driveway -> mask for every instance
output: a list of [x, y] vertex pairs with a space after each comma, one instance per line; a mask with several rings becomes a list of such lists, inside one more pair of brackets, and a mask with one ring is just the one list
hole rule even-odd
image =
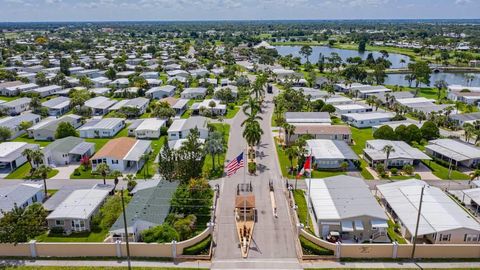
[[75, 169], [79, 167], [79, 164], [70, 164], [66, 166], [53, 167], [53, 169], [55, 169], [59, 171], [58, 174], [51, 178], [52, 179], [69, 179], [71, 174], [73, 173]]
[[425, 164], [421, 163], [419, 163], [415, 168], [415, 173], [419, 175], [420, 175], [421, 179], [424, 180], [441, 180], [439, 177], [435, 176], [432, 172]]

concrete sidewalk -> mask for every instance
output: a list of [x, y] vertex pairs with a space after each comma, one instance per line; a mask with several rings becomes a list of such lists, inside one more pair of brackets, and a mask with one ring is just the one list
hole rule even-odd
[[348, 262], [326, 261], [315, 261], [311, 262], [306, 262], [300, 263], [304, 269], [308, 269], [312, 268], [316, 269], [337, 268], [350, 268], [373, 269], [388, 268], [411, 269], [433, 269], [431, 268], [439, 269], [441, 268], [446, 269], [459, 268], [472, 269], [476, 269], [480, 268], [480, 262], [411, 262], [407, 261], [401, 262], [379, 262], [375, 261], [369, 262]]
[[[109, 268], [116, 267], [127, 267], [128, 265], [126, 260], [104, 260], [106, 261], [98, 260], [30, 260], [0, 260], [0, 269], [5, 266], [13, 266], [11, 267], [20, 266], [29, 266], [36, 267], [45, 266], [49, 266], [76, 267], [85, 266], [94, 267], [105, 267]], [[189, 268], [208, 269], [211, 267], [211, 263], [208, 261], [200, 261], [178, 262], [146, 261], [132, 261], [131, 263], [132, 267], [154, 267], [177, 268]]]

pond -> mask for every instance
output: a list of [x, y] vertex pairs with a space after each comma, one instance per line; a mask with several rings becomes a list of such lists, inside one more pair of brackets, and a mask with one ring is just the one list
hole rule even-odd
[[[431, 83], [430, 86], [433, 87], [435, 82], [439, 80], [444, 80], [450, 85], [459, 85], [480, 87], [480, 73], [467, 73], [469, 74], [474, 76], [474, 80], [467, 84], [467, 80], [465, 75], [466, 73], [432, 73], [430, 79]], [[385, 84], [390, 85], [395, 85], [408, 86], [408, 82], [404, 78], [406, 74], [389, 74], [385, 81]]]
[[[366, 58], [370, 52], [369, 51], [362, 53], [355, 50], [351, 50], [343, 49], [333, 48], [326, 46], [311, 46], [312, 50], [312, 54], [309, 58], [310, 62], [314, 63], [318, 62], [320, 52], [323, 56], [328, 57], [333, 52], [339, 53], [338, 54], [345, 62], [347, 58], [360, 56], [363, 59], [367, 59]], [[411, 59], [407, 56], [399, 54], [390, 53], [388, 59], [392, 64], [391, 68], [402, 68], [407, 66]], [[285, 56], [291, 54], [295, 57], [302, 57], [302, 62], [306, 62], [306, 58], [300, 55], [299, 52], [302, 46], [275, 46], [275, 47], [280, 55]], [[372, 51], [374, 57], [377, 58], [383, 56], [378, 52]], [[402, 58], [406, 62], [404, 63], [401, 62]]]

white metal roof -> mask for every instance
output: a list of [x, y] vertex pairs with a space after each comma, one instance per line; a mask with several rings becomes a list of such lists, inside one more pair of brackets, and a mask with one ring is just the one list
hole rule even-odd
[[344, 116], [357, 121], [373, 120], [382, 119], [390, 119], [394, 117], [394, 114], [389, 112], [368, 112], [364, 113], [357, 113], [343, 114], [343, 116]]
[[46, 219], [88, 219], [105, 199], [109, 195], [109, 190], [89, 189], [84, 190], [74, 190]]
[[349, 159], [358, 160], [359, 158], [346, 142], [338, 140], [318, 139], [308, 140], [306, 141], [308, 149], [315, 158], [316, 159]]
[[421, 235], [436, 233], [464, 228], [478, 231], [480, 234], [480, 224], [440, 189], [436, 187], [430, 186], [425, 182], [420, 180], [413, 179], [409, 180], [404, 180], [377, 186], [378, 189], [393, 210], [410, 233], [414, 233], [416, 224], [421, 192], [421, 188], [425, 186], [420, 220], [418, 234]]
[[307, 185], [311, 182], [311, 191], [310, 198], [318, 220], [339, 221], [345, 219], [352, 219], [363, 216], [369, 216], [378, 220], [387, 220], [387, 217], [383, 209], [378, 203], [363, 180], [360, 178], [342, 175], [320, 179], [313, 179], [310, 181], [306, 181]]
[[387, 159], [386, 154], [383, 150], [384, 146], [391, 145], [395, 151], [390, 152], [389, 159], [405, 159], [430, 160], [431, 158], [420, 150], [409, 145], [403, 141], [378, 140], [369, 140], [366, 142], [367, 148], [363, 150], [374, 160], [383, 160]]
[[165, 125], [166, 121], [164, 120], [153, 118], [146, 118], [138, 125], [136, 129], [137, 131], [144, 130], [160, 130], [161, 127]]
[[451, 139], [439, 139], [430, 141], [426, 148], [433, 151], [441, 154], [454, 160], [458, 161], [462, 161], [471, 159], [480, 158], [480, 149], [476, 146]]

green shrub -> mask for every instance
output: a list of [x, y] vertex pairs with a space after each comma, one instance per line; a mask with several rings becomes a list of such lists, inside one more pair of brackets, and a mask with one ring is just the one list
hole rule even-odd
[[79, 169], [80, 168], [77, 168], [75, 169], [73, 174], [76, 176], [80, 176], [81, 174], [81, 173]]
[[321, 247], [310, 241], [304, 237], [300, 235], [299, 239], [301, 243], [302, 248], [306, 254], [307, 255], [316, 255], [323, 256], [328, 255], [332, 255], [335, 253], [331, 250], [329, 250]]
[[256, 167], [257, 167], [255, 162], [250, 162], [248, 165], [248, 171], [251, 173], [255, 173], [256, 171]]
[[211, 235], [200, 242], [192, 246], [188, 247], [183, 250], [183, 255], [204, 255], [209, 253], [209, 251], [211, 243]]
[[398, 171], [398, 169], [397, 168], [393, 168], [389, 171], [391, 171], [392, 175], [397, 175]]

